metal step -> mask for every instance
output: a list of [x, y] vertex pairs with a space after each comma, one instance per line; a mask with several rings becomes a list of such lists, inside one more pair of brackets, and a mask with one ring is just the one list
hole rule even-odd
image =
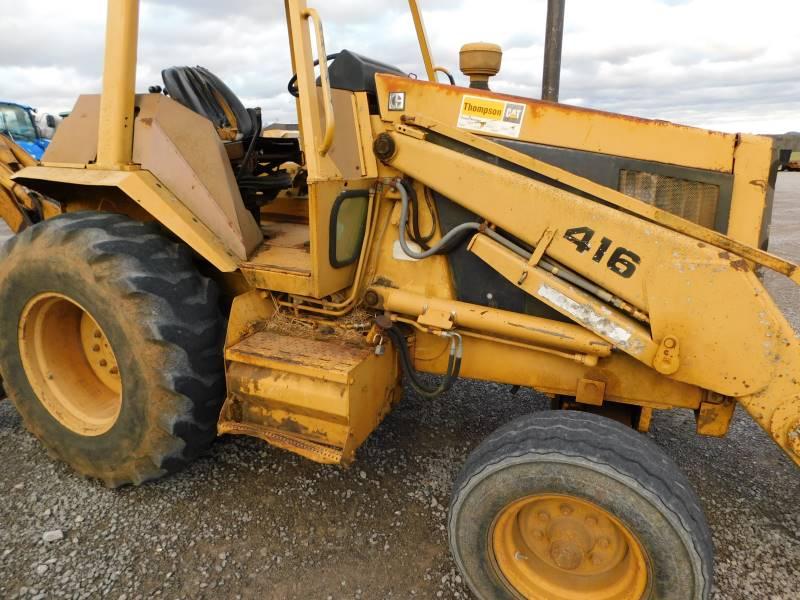
[[218, 433], [253, 436], [321, 463], [332, 464], [349, 463], [354, 457], [355, 451], [380, 422], [400, 395], [400, 372], [396, 356], [391, 347], [380, 357], [367, 344], [356, 344], [338, 339], [320, 340], [263, 331], [250, 336], [226, 350], [228, 394], [218, 425]]

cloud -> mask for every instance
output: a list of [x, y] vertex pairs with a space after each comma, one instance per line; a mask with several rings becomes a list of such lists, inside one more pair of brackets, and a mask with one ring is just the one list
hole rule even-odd
[[[561, 100], [584, 106], [726, 130], [777, 132], [800, 128], [800, 52], [795, 24], [800, 21], [800, 3], [777, 0], [732, 3], [726, 0], [567, 0]], [[242, 0], [143, 0], [138, 77], [140, 90], [160, 82], [160, 71], [169, 65], [202, 64], [219, 74], [249, 105], [262, 105], [267, 120], [293, 120], [294, 102], [284, 89], [291, 73], [282, 2]], [[41, 0], [17, 3], [14, 11], [6, 11], [0, 24], [0, 68], [4, 96], [52, 111], [69, 109], [78, 95], [100, 90], [106, 0], [83, 0], [79, 3]], [[505, 50], [503, 70], [492, 86], [499, 91], [537, 97], [540, 89], [546, 0], [495, 0], [421, 0], [436, 61], [457, 74], [459, 46], [478, 40], [499, 42]], [[325, 22], [328, 50], [351, 49], [415, 73], [424, 73], [406, 3], [400, 0], [328, 0], [316, 3]]]

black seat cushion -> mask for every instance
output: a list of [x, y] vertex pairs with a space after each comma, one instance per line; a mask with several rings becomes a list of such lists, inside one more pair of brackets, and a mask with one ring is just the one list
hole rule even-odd
[[246, 138], [256, 135], [257, 124], [236, 95], [215, 75], [203, 67], [184, 67], [167, 68], [161, 72], [166, 92], [176, 101], [210, 120], [218, 129], [227, 128], [236, 129]]
[[348, 50], [343, 50], [338, 54], [329, 67], [330, 83], [332, 88], [357, 92], [369, 92], [373, 95], [377, 93], [375, 75], [379, 73], [403, 76], [408, 75], [396, 67], [360, 55]]

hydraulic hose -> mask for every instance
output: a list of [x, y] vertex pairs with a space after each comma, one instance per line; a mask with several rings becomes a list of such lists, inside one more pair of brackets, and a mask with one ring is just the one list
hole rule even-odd
[[422, 396], [426, 398], [435, 398], [450, 390], [459, 377], [463, 355], [463, 343], [460, 335], [452, 332], [446, 334], [451, 340], [447, 371], [444, 379], [437, 387], [431, 388], [422, 382], [412, 363], [407, 343], [403, 334], [394, 327], [384, 330], [387, 335], [397, 350], [404, 370], [413, 389]]
[[399, 242], [404, 253], [414, 259], [421, 260], [436, 255], [448, 252], [470, 234], [474, 232], [481, 232], [506, 247], [513, 246], [513, 251], [526, 252], [493, 230], [477, 222], [468, 222], [457, 226], [447, 233], [437, 244], [426, 251], [419, 253], [411, 249], [406, 238], [411, 201], [411, 197], [403, 180], [393, 180], [390, 185], [399, 192], [401, 199], [401, 212], [399, 230]]
[[402, 249], [405, 254], [414, 259], [421, 260], [439, 254], [444, 249], [450, 247], [463, 239], [470, 233], [481, 230], [482, 226], [478, 223], [465, 223], [456, 227], [449, 232], [435, 245], [426, 251], [420, 253], [413, 250], [409, 247], [406, 237], [410, 210], [411, 197], [404, 183], [399, 180], [395, 180], [391, 184], [399, 193], [401, 197], [401, 218], [399, 228], [399, 241]]
[[[435, 246], [423, 252], [416, 252], [409, 247], [406, 239], [411, 201], [411, 197], [405, 183], [400, 179], [391, 181], [390, 185], [399, 192], [401, 199], [401, 210], [399, 240], [401, 248], [406, 255], [418, 261], [436, 255], [451, 252], [465, 237], [474, 232], [480, 232], [527, 260], [532, 256], [532, 252], [522, 247], [498, 233], [494, 230], [479, 223], [473, 222], [464, 223], [454, 228], [443, 237]], [[553, 275], [570, 283], [598, 297], [604, 301], [629, 314], [640, 321], [649, 322], [649, 317], [642, 311], [629, 305], [623, 300], [617, 297], [578, 274], [543, 257], [537, 266]]]
[[437, 229], [437, 223], [435, 213], [432, 207], [428, 201], [427, 194], [425, 196], [426, 203], [430, 214], [432, 218], [432, 223], [430, 232], [424, 235], [421, 233], [420, 222], [419, 199], [413, 184], [403, 182], [406, 189], [409, 194], [412, 214], [411, 215], [411, 239], [425, 251], [429, 250], [428, 244], [433, 238]]
[[254, 151], [257, 141], [262, 136], [262, 114], [260, 108], [247, 110], [256, 123], [256, 130], [249, 144], [245, 155], [242, 160], [237, 173], [237, 182], [241, 181], [244, 175]]

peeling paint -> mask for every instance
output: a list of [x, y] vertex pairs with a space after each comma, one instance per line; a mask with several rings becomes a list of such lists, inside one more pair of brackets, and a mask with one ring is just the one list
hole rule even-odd
[[591, 306], [578, 303], [556, 290], [546, 285], [542, 285], [537, 292], [540, 297], [558, 307], [592, 330], [612, 341], [616, 345], [628, 350], [633, 336], [632, 332], [618, 325], [606, 317], [596, 312]]

